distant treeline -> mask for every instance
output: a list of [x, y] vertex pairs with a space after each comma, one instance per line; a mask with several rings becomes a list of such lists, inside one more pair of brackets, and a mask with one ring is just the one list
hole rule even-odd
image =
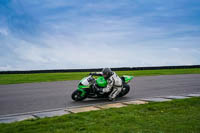
[[[100, 71], [103, 69], [101, 68], [94, 68], [92, 69], [65, 69], [49, 70], [33, 70], [17, 71], [0, 71], [0, 74], [24, 74], [41, 73], [54, 73], [71, 72], [93, 72]], [[196, 68], [200, 68], [200, 65], [184, 65], [182, 66], [160, 66], [144, 67], [128, 67], [114, 68], [110, 68], [114, 71], [123, 71], [140, 70], [152, 70], [169, 69], [183, 69]]]

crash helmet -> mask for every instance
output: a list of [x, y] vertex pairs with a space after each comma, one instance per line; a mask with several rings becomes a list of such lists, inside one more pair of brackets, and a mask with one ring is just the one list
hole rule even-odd
[[105, 79], [108, 79], [111, 75], [112, 77], [113, 73], [111, 69], [109, 68], [104, 68], [102, 71], [102, 73]]

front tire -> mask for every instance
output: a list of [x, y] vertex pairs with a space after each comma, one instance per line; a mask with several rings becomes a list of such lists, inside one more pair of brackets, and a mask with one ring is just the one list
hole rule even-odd
[[71, 98], [75, 101], [81, 101], [85, 99], [87, 97], [86, 94], [83, 96], [81, 96], [82, 92], [78, 90], [77, 90], [73, 92], [71, 96]]

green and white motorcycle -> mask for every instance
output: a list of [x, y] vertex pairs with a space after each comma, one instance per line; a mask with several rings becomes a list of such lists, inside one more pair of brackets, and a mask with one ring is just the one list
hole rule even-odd
[[[108, 98], [108, 97], [111, 92], [109, 93], [100, 93], [102, 92], [98, 90], [101, 89], [107, 86], [107, 81], [103, 76], [99, 76], [96, 78], [95, 78], [91, 75], [89, 76], [84, 78], [79, 82], [78, 87], [72, 94], [71, 96], [74, 101], [81, 101], [87, 98]], [[118, 97], [121, 97], [126, 95], [130, 90], [130, 86], [127, 84], [135, 77], [131, 76], [127, 76], [125, 75], [119, 78], [121, 78], [122, 79], [123, 85], [122, 91], [119, 93]]]

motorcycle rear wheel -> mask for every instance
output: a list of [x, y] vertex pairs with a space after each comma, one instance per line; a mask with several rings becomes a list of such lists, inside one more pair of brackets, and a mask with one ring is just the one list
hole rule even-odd
[[126, 89], [124, 90], [123, 90], [119, 93], [118, 97], [122, 97], [126, 95], [126, 93], [127, 95], [130, 90], [130, 86], [128, 84], [124, 84], [123, 87], [124, 88]]

